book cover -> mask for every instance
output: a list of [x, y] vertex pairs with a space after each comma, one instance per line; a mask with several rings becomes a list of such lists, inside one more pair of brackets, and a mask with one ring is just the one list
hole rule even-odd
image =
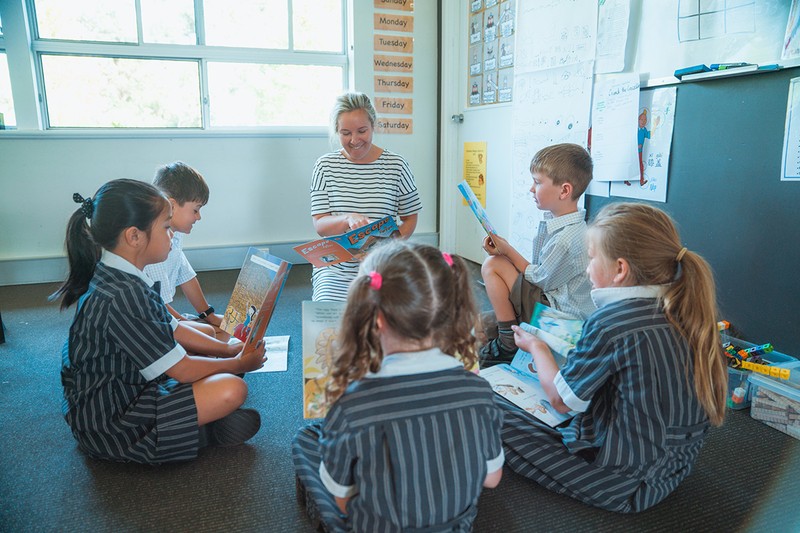
[[393, 216], [387, 216], [379, 220], [371, 222], [365, 225], [340, 235], [324, 237], [297, 246], [293, 249], [316, 267], [322, 267], [348, 261], [357, 261], [363, 259], [370, 250], [384, 239], [398, 237], [399, 230]]
[[291, 264], [254, 247], [249, 247], [221, 324], [221, 329], [245, 343], [246, 345], [263, 338], [280, 294], [286, 281]]
[[457, 185], [458, 188], [468, 205], [488, 235], [497, 234], [487, 215], [485, 210], [467, 182], [464, 180]]
[[[568, 314], [537, 302], [532, 315], [530, 323], [521, 323], [520, 327], [527, 332], [537, 336], [548, 345], [558, 366], [562, 367], [566, 361], [569, 351], [573, 349], [581, 335], [584, 322]], [[519, 348], [517, 355], [525, 360], [523, 365], [533, 373], [536, 372], [535, 364], [531, 354]]]
[[325, 387], [330, 372], [336, 339], [338, 337], [341, 320], [346, 304], [345, 302], [321, 302], [303, 301], [302, 306], [302, 347], [303, 369], [303, 414], [305, 419], [325, 417], [328, 408], [325, 398]]
[[531, 415], [552, 427], [559, 425], [573, 417], [574, 413], [560, 413], [553, 408], [533, 370], [529, 366], [531, 359], [530, 354], [521, 351], [514, 358], [510, 364], [502, 364], [489, 367], [481, 370], [479, 375], [490, 383], [495, 393], [521, 408]]

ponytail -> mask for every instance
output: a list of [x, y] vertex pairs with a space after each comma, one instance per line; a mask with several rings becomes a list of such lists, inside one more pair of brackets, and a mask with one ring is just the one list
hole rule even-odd
[[361, 266], [361, 273], [351, 284], [332, 363], [332, 370], [326, 388], [326, 399], [330, 404], [341, 396], [349, 384], [362, 378], [369, 372], [378, 372], [381, 368], [384, 356], [377, 330], [377, 319], [379, 312], [389, 328], [398, 335], [422, 346], [438, 347], [443, 353], [455, 356], [470, 370], [474, 367], [478, 359], [474, 329], [478, 320], [467, 267], [462, 258], [441, 253], [436, 247], [398, 240], [394, 240], [372, 250]]
[[83, 198], [77, 192], [73, 196], [73, 200], [81, 205], [70, 217], [67, 227], [65, 243], [68, 257], [69, 273], [64, 283], [50, 296], [48, 300], [61, 299], [60, 309], [66, 309], [78, 300], [87, 291], [103, 249], [112, 250], [117, 246], [120, 236], [126, 228], [135, 227], [149, 235], [152, 224], [169, 204], [165, 196], [154, 186], [140, 181], [128, 179], [111, 180], [100, 187], [93, 198]]
[[603, 207], [591, 224], [589, 232], [592, 242], [605, 258], [624, 258], [628, 260], [633, 281], [638, 285], [660, 285], [665, 287], [663, 305], [666, 317], [688, 344], [693, 358], [694, 390], [712, 425], [721, 425], [724, 419], [727, 390], [727, 373], [718, 329], [715, 285], [711, 268], [703, 258], [682, 246], [675, 224], [667, 214], [657, 208], [641, 203], [614, 203]]
[[683, 257], [678, 261], [679, 269], [677, 279], [668, 286], [663, 299], [665, 313], [668, 319], [687, 340], [694, 356], [694, 387], [699, 400], [713, 425], [722, 425], [725, 413], [725, 402], [727, 394], [727, 371], [716, 321], [717, 316], [714, 279], [710, 266], [702, 257], [697, 254], [682, 248], [679, 254]]

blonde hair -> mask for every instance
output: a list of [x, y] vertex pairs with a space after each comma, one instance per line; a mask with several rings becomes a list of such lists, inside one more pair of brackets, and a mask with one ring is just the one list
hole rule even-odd
[[364, 110], [373, 129], [376, 121], [376, 112], [369, 98], [365, 93], [357, 92], [346, 92], [337, 97], [336, 101], [332, 110], [330, 118], [329, 134], [332, 145], [336, 145], [338, 141], [337, 137], [339, 129], [338, 120], [342, 114], [358, 110]]
[[571, 184], [573, 188], [572, 199], [576, 200], [584, 193], [592, 179], [593, 163], [590, 155], [587, 150], [577, 144], [564, 143], [548, 146], [538, 151], [532, 159], [530, 167], [531, 173], [542, 173], [548, 176], [556, 186], [566, 183]]
[[661, 210], [641, 203], [614, 203], [602, 208], [590, 225], [589, 235], [597, 251], [606, 258], [623, 258], [628, 261], [633, 282], [637, 285], [666, 285], [666, 290], [662, 300], [666, 318], [687, 341], [692, 352], [694, 371], [694, 387], [699, 400], [712, 424], [720, 425], [724, 419], [727, 388], [727, 370], [722, 351], [720, 335], [716, 325], [717, 313], [715, 286], [711, 268], [701, 256], [683, 247], [673, 220]]
[[[462, 258], [447, 255], [447, 260], [438, 249], [432, 246], [396, 240], [375, 248], [363, 262], [360, 275], [352, 282], [336, 348], [333, 356], [331, 376], [326, 387], [326, 399], [330, 405], [342, 395], [349, 384], [360, 379], [368, 372], [377, 372], [382, 367], [383, 355], [376, 325], [378, 311], [382, 312], [389, 328], [413, 342], [431, 338], [434, 346], [446, 354], [457, 356], [468, 370], [474, 367], [478, 359], [476, 340], [473, 331], [479, 320], [470, 283], [469, 272]], [[374, 288], [369, 272], [377, 272], [381, 277], [380, 288]]]

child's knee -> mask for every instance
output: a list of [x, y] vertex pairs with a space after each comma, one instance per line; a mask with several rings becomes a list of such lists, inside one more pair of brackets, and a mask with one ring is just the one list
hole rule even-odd
[[222, 388], [220, 400], [229, 405], [238, 407], [244, 403], [248, 394], [248, 387], [246, 383], [243, 379], [233, 376], [226, 379], [225, 387]]

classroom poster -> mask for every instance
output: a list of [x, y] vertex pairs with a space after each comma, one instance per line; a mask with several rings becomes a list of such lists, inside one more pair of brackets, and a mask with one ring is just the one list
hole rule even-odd
[[543, 216], [533, 201], [530, 191], [532, 180], [530, 173], [530, 161], [538, 150], [552, 144], [567, 142], [587, 146], [592, 86], [593, 60], [565, 67], [517, 74], [515, 78], [516, 96], [513, 103], [511, 205], [508, 241], [525, 256], [531, 254], [533, 237]]
[[795, 181], [800, 180], [800, 78], [793, 78], [790, 82], [789, 92], [788, 97], [782, 159], [781, 181]]
[[373, 14], [373, 52], [375, 108], [378, 115], [375, 124], [375, 133], [398, 134], [413, 134], [414, 52], [414, 20], [413, 3], [399, 3], [388, 0], [375, 0], [375, 6], [378, 10]]
[[639, 114], [637, 118], [637, 144], [638, 160], [640, 172], [638, 178], [624, 181], [611, 183], [611, 195], [616, 196], [662, 202], [666, 202], [668, 179], [668, 169], [671, 147], [676, 99], [676, 87], [669, 87], [640, 92], [639, 107]]
[[624, 70], [628, 28], [630, 16], [631, 0], [601, 0], [598, 7], [599, 11], [598, 18], [595, 74], [619, 72]]
[[638, 179], [639, 169], [636, 139], [631, 132], [639, 114], [639, 92], [640, 84], [638, 72], [615, 75], [596, 75], [594, 84], [591, 121], [592, 125], [591, 153], [594, 165], [593, 181], [602, 182]]
[[468, 21], [469, 26], [468, 53], [468, 86], [467, 105], [471, 107], [512, 101], [514, 72], [514, 45], [516, 6], [517, 0], [475, 0], [468, 3], [469, 12]]
[[786, 60], [800, 58], [800, 0], [793, 0], [788, 17], [785, 35], [781, 53], [781, 59]]
[[465, 142], [463, 154], [463, 179], [467, 182], [482, 206], [486, 208], [486, 194], [487, 144], [484, 140], [483, 142]]

